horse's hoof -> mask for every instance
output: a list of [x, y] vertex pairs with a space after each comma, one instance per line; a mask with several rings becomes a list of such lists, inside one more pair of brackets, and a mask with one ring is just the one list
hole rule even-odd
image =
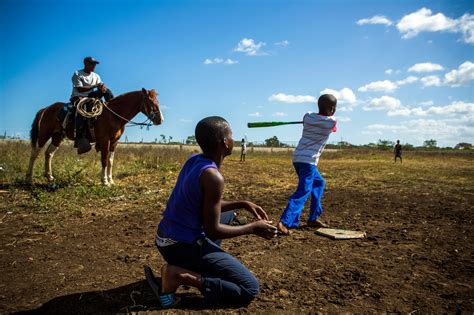
[[48, 182], [52, 182], [56, 179], [51, 175], [45, 175], [45, 179], [46, 178]]
[[111, 186], [110, 182], [106, 181], [104, 181], [102, 182], [103, 186], [110, 187]]
[[111, 179], [109, 179], [108, 182], [110, 185], [115, 185], [115, 182]]

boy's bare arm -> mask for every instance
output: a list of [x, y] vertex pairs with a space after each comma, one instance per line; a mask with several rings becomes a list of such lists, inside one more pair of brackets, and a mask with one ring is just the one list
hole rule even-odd
[[200, 178], [200, 182], [203, 193], [203, 223], [205, 232], [207, 236], [213, 239], [225, 239], [247, 234], [255, 234], [267, 238], [272, 238], [275, 234], [276, 228], [267, 221], [261, 220], [248, 224], [240, 226], [231, 226], [223, 224], [220, 224], [221, 204], [221, 198], [224, 186], [224, 180], [222, 176], [217, 170], [209, 168], [203, 172]]
[[251, 213], [255, 218], [260, 220], [263, 219], [268, 221], [269, 219], [268, 215], [266, 213], [263, 209], [263, 208], [249, 201], [244, 200], [234, 201], [226, 201], [221, 199], [221, 211], [224, 212], [239, 209], [244, 209]]

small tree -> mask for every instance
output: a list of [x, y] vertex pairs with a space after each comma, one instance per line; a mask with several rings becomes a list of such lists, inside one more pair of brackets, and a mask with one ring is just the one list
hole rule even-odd
[[188, 136], [186, 140], [186, 144], [196, 144], [196, 137], [193, 135], [189, 136]]
[[166, 143], [166, 135], [162, 134], [160, 134], [161, 139], [160, 142], [165, 143]]
[[435, 139], [431, 139], [429, 140], [425, 140], [423, 144], [423, 147], [430, 148], [437, 148], [437, 141]]
[[174, 137], [170, 136], [168, 138], [168, 143], [170, 143], [173, 138]]
[[392, 148], [395, 144], [394, 142], [389, 140], [385, 140], [379, 139], [377, 145], [378, 148], [384, 150], [388, 150]]
[[278, 147], [280, 146], [280, 142], [276, 136], [274, 136], [265, 140], [265, 145], [269, 147]]
[[473, 147], [471, 143], [467, 143], [464, 142], [460, 143], [459, 143], [453, 148], [458, 149], [463, 149], [468, 150], [473, 148]]

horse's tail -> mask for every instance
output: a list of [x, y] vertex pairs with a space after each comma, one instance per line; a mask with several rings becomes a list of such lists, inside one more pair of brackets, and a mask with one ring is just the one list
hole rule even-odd
[[39, 133], [40, 120], [41, 120], [43, 113], [45, 109], [42, 109], [38, 111], [32, 124], [30, 134], [31, 145], [34, 149], [37, 145], [37, 144]]

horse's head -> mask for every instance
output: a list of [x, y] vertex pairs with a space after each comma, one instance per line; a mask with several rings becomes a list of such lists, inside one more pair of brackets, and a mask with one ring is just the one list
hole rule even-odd
[[164, 118], [160, 110], [159, 103], [157, 97], [157, 93], [154, 89], [150, 90], [143, 89], [142, 88], [143, 100], [143, 104], [141, 108], [141, 112], [145, 115], [151, 120], [154, 125], [158, 125], [163, 124]]

